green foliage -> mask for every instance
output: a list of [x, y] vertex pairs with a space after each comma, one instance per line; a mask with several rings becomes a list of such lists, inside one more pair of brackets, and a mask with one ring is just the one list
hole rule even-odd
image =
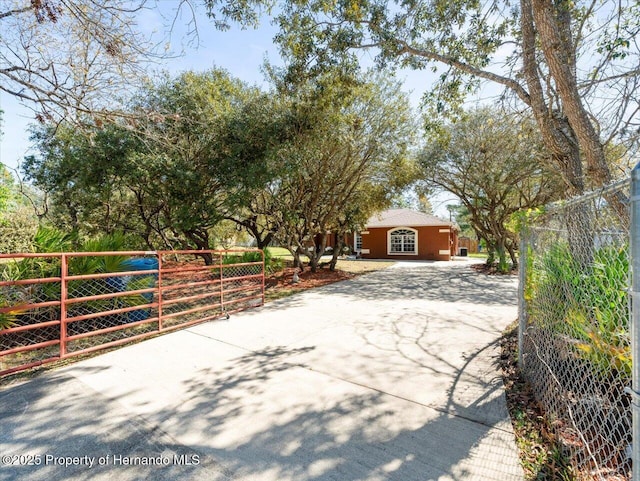
[[27, 205], [25, 197], [21, 193], [20, 188], [8, 170], [0, 163], [0, 253], [12, 253], [29, 251], [31, 246], [31, 240], [35, 233], [38, 225], [38, 220], [31, 206]]
[[[262, 153], [268, 144], [278, 138], [274, 120], [269, 127], [262, 128], [268, 119], [270, 99], [256, 89], [247, 86], [219, 68], [203, 73], [186, 72], [176, 77], [164, 76], [141, 88], [137, 96], [130, 101], [130, 113], [137, 120], [116, 122], [81, 131], [66, 123], [54, 126], [45, 125], [32, 131], [32, 140], [39, 153], [25, 159], [23, 170], [26, 177], [47, 193], [51, 201], [50, 217], [54, 225], [77, 233], [83, 238], [120, 231], [136, 234], [147, 248], [215, 248], [210, 232], [223, 218], [246, 204], [255, 187], [264, 185], [268, 178], [269, 169]], [[250, 128], [249, 121], [254, 111], [263, 122]]]
[[464, 120], [442, 128], [437, 135], [432, 134], [420, 157], [424, 182], [428, 188], [444, 190], [457, 196], [466, 211], [468, 222], [476, 233], [486, 241], [489, 253], [488, 264], [497, 261], [500, 272], [509, 271], [506, 255], [510, 255], [512, 263], [516, 265], [517, 234], [512, 216], [521, 210], [534, 209], [550, 201], [561, 194], [559, 177], [546, 167], [546, 154], [532, 119], [521, 118], [490, 107], [483, 107], [466, 112]]
[[0, 253], [13, 253], [28, 252], [32, 250], [32, 240], [38, 229], [38, 220], [31, 207], [21, 204], [17, 204], [0, 214]]
[[77, 238], [74, 233], [69, 233], [53, 227], [45, 226], [40, 226], [33, 240], [33, 251], [39, 253], [44, 253], [67, 252], [73, 251]]
[[608, 8], [595, 8], [596, 4], [582, 0], [550, 2], [482, 2], [475, 0], [392, 1], [380, 0], [329, 2], [325, 0], [301, 0], [278, 2], [271, 0], [205, 0], [205, 5], [219, 28], [228, 28], [230, 22], [252, 27], [277, 4], [272, 22], [280, 28], [275, 39], [287, 64], [286, 83], [294, 85], [336, 70], [350, 74], [359, 69], [362, 58], [373, 57], [378, 69], [407, 68], [424, 71], [424, 84], [431, 87], [423, 94], [424, 125], [428, 133], [437, 135], [446, 129], [446, 122], [463, 122], [467, 119], [463, 106], [468, 97], [489, 81], [502, 90], [501, 100], [510, 99], [520, 112], [523, 106], [534, 118], [549, 155], [542, 160], [550, 168], [560, 173], [569, 196], [609, 183], [615, 175], [606, 158], [607, 144], [620, 142], [631, 152], [636, 141], [635, 115], [636, 103], [630, 100], [636, 85], [640, 50], [636, 41], [640, 10], [634, 1], [607, 3]]
[[[312, 270], [316, 270], [326, 242], [325, 233], [341, 234], [353, 230], [364, 223], [372, 213], [383, 208], [415, 178], [410, 149], [415, 133], [413, 117], [407, 98], [393, 78], [373, 75], [357, 77], [349, 77], [333, 72], [305, 82], [300, 82], [286, 96], [293, 120], [290, 137], [272, 150], [273, 157], [281, 166], [272, 182], [258, 192], [248, 211], [253, 217], [265, 216], [273, 219], [270, 225], [279, 244], [293, 252], [306, 253]], [[310, 239], [319, 238], [317, 248], [309, 250]]]
[[[123, 181], [136, 173], [126, 158], [141, 144], [133, 134], [115, 123], [80, 131], [70, 124], [63, 123], [55, 126], [42, 125], [32, 130], [31, 140], [38, 153], [25, 158], [22, 169], [25, 177], [45, 193], [49, 199], [48, 220], [61, 229], [76, 232], [82, 238], [120, 230], [135, 232], [139, 229], [134, 214], [147, 205], [145, 196], [136, 197], [135, 192], [123, 187]], [[141, 177], [140, 182], [149, 180]]]
[[11, 175], [7, 169], [0, 163], [0, 213], [2, 213], [8, 208], [9, 204], [12, 199], [13, 195], [13, 179]]
[[627, 246], [619, 247], [602, 247], [595, 252], [593, 263], [586, 269], [575, 259], [567, 243], [558, 243], [540, 258], [534, 261], [526, 292], [532, 318], [540, 325], [568, 337], [576, 357], [587, 362], [594, 374], [603, 379], [609, 379], [615, 372], [624, 380], [630, 380], [632, 366], [628, 317], [628, 296], [629, 266]]
[[534, 223], [536, 219], [545, 214], [545, 210], [543, 206], [540, 207], [530, 208], [518, 210], [518, 211], [513, 213], [507, 227], [513, 231], [519, 234], [526, 228]]
[[[0, 329], [11, 327], [23, 312], [18, 308], [22, 304], [60, 300], [60, 284], [55, 282], [13, 287], [0, 295], [0, 307], [17, 306], [16, 310], [0, 316]], [[153, 275], [137, 275], [132, 278], [125, 278], [118, 276], [86, 280], [68, 280], [68, 298], [90, 296], [123, 290], [132, 291], [152, 287], [156, 281]], [[36, 257], [0, 264], [0, 280], [22, 280], [55, 277], [61, 276], [61, 265], [59, 257]], [[123, 272], [132, 270], [127, 264], [131, 257], [123, 255], [69, 256], [68, 272], [69, 276]], [[69, 316], [105, 311], [125, 307], [141, 305], [150, 302], [143, 294], [131, 294], [114, 298], [89, 301], [69, 306]], [[34, 239], [34, 251], [42, 253], [69, 252], [77, 240], [75, 236], [50, 227], [40, 227]], [[127, 236], [121, 233], [116, 233], [89, 239], [81, 244], [79, 251], [90, 252], [112, 252], [122, 250], [128, 242]], [[53, 313], [59, 308], [40, 308], [37, 315], [46, 316], [46, 311], [51, 311], [50, 318], [56, 318], [57, 314]], [[128, 313], [114, 318], [111, 322], [128, 322]]]
[[[263, 258], [263, 254], [259, 251], [246, 251], [241, 254], [229, 253], [223, 257], [223, 264], [227, 265], [245, 263], [253, 263], [262, 262]], [[265, 274], [269, 275], [282, 269], [284, 265], [283, 259], [273, 256], [270, 249], [263, 249], [264, 257], [264, 264]]]

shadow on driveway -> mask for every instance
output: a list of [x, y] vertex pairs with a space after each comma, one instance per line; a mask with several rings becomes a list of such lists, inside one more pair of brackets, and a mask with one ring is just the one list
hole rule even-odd
[[[349, 281], [353, 286], [333, 285], [293, 301], [274, 303], [265, 309], [237, 316], [228, 323], [212, 323], [133, 345], [0, 390], [0, 452], [4, 455], [40, 455], [40, 465], [0, 464], [0, 480], [159, 479], [264, 481], [367, 480], [412, 481], [437, 480], [523, 480], [504, 404], [503, 390], [494, 362], [497, 346], [494, 331], [502, 321], [488, 317], [461, 319], [459, 327], [481, 330], [486, 321], [486, 335], [468, 341], [463, 348], [447, 333], [457, 331], [450, 321], [421, 319], [418, 304], [403, 309], [404, 299], [429, 300], [439, 292], [438, 303], [483, 303], [487, 307], [509, 304], [510, 290], [497, 281], [459, 270], [459, 274], [416, 269], [384, 271]], [[398, 301], [394, 319], [385, 304], [378, 317], [357, 317], [354, 310], [352, 323], [330, 316], [330, 309], [301, 320], [299, 310], [318, 295], [341, 311], [355, 293], [359, 296], [357, 302]], [[272, 329], [313, 329], [319, 336], [290, 336], [299, 341], [280, 345], [271, 339]], [[83, 464], [66, 467], [45, 462], [45, 456], [67, 457]], [[269, 313], [278, 314], [279, 326], [269, 325]], [[356, 346], [352, 352], [342, 346]]]

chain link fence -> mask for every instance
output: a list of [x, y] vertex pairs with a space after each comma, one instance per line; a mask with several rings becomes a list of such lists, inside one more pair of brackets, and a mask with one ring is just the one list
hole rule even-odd
[[538, 400], [544, 409], [555, 434], [569, 453], [577, 479], [614, 481], [631, 479], [632, 417], [630, 390], [632, 382], [630, 277], [630, 216], [628, 198], [630, 181], [623, 181], [602, 190], [564, 203], [548, 206], [540, 216], [530, 222], [522, 234], [521, 257], [521, 361], [524, 375], [533, 386]]
[[78, 354], [90, 352], [169, 330], [227, 316], [232, 312], [262, 305], [264, 301], [264, 263], [262, 251], [181, 251], [175, 252], [80, 253], [0, 255], [0, 376]]

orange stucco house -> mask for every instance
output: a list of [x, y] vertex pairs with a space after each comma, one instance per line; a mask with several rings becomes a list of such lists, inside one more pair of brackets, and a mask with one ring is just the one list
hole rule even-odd
[[375, 215], [369, 219], [364, 230], [354, 235], [354, 249], [362, 258], [371, 259], [421, 260], [451, 260], [458, 248], [458, 228], [454, 223], [443, 220], [437, 217], [409, 209], [390, 209]]

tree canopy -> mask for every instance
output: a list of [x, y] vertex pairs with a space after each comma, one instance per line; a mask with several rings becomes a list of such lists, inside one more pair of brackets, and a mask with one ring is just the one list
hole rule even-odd
[[233, 127], [245, 104], [260, 94], [219, 69], [199, 74], [187, 72], [175, 78], [165, 77], [142, 88], [130, 106], [137, 120], [133, 126], [129, 120], [80, 131], [69, 124], [38, 127], [32, 135], [40, 153], [25, 160], [24, 171], [28, 178], [50, 195], [55, 207], [53, 214], [71, 229], [91, 233], [122, 230], [140, 235], [149, 248], [160, 247], [210, 248], [208, 229], [218, 223], [232, 205], [240, 205], [252, 186], [262, 181], [261, 164], [248, 160], [237, 147]]
[[[217, 226], [224, 220], [232, 220], [249, 231], [263, 248], [275, 238], [298, 256], [307, 253], [314, 271], [325, 246], [327, 233], [341, 234], [363, 223], [374, 210], [386, 206], [391, 196], [411, 181], [410, 147], [416, 130], [408, 101], [395, 82], [383, 76], [348, 79], [328, 75], [297, 86], [295, 90], [263, 92], [248, 86], [218, 68], [204, 73], [187, 72], [175, 77], [166, 76], [143, 87], [130, 103], [131, 118], [79, 131], [69, 123], [35, 128], [33, 138], [40, 154], [26, 158], [23, 172], [52, 199], [50, 213], [57, 223], [85, 236], [122, 231], [137, 234], [147, 247], [213, 249]], [[318, 235], [317, 248], [309, 249]]]
[[514, 116], [502, 115], [492, 108], [481, 108], [470, 112], [460, 121], [442, 130], [423, 151], [420, 160], [427, 183], [449, 191], [459, 197], [464, 207], [468, 210], [470, 223], [479, 236], [485, 240], [490, 251], [496, 252], [499, 257], [499, 269], [506, 270], [506, 252], [510, 254], [513, 265], [518, 265], [515, 252], [517, 248], [516, 235], [511, 228], [513, 214], [522, 209], [537, 207], [557, 198], [562, 191], [560, 178], [551, 171], [545, 161], [545, 152], [532, 120], [523, 121]]
[[[274, 17], [281, 30], [276, 38], [289, 65], [290, 79], [314, 74], [334, 65], [357, 65], [362, 49], [371, 50], [378, 65], [430, 69], [439, 74], [435, 83], [425, 94], [429, 128], [438, 127], [445, 118], [459, 115], [462, 101], [483, 81], [496, 83], [515, 96], [516, 107], [524, 105], [535, 119], [554, 168], [562, 175], [569, 195], [579, 194], [588, 188], [609, 182], [613, 178], [605, 157], [605, 146], [614, 141], [636, 150], [638, 138], [638, 100], [634, 93], [640, 79], [640, 45], [634, 40], [639, 28], [640, 9], [634, 1], [610, 2], [521, 0], [516, 3], [463, 0], [399, 1], [373, 0], [326, 2], [322, 0], [304, 0], [279, 3]], [[249, 0], [239, 5], [225, 0], [205, 0], [210, 15], [223, 27], [230, 21], [254, 26], [263, 10], [269, 13], [276, 3], [270, 0]]]
[[276, 238], [295, 253], [307, 253], [313, 271], [325, 249], [328, 232], [337, 240], [333, 253], [341, 252], [343, 235], [362, 226], [373, 212], [387, 206], [392, 196], [411, 182], [410, 151], [416, 131], [408, 99], [393, 80], [380, 76], [366, 77], [354, 83], [345, 81], [339, 76], [327, 75], [298, 86], [290, 103], [300, 123], [307, 126], [277, 153], [290, 166], [272, 187], [269, 194], [278, 205], [276, 217], [279, 221]]

